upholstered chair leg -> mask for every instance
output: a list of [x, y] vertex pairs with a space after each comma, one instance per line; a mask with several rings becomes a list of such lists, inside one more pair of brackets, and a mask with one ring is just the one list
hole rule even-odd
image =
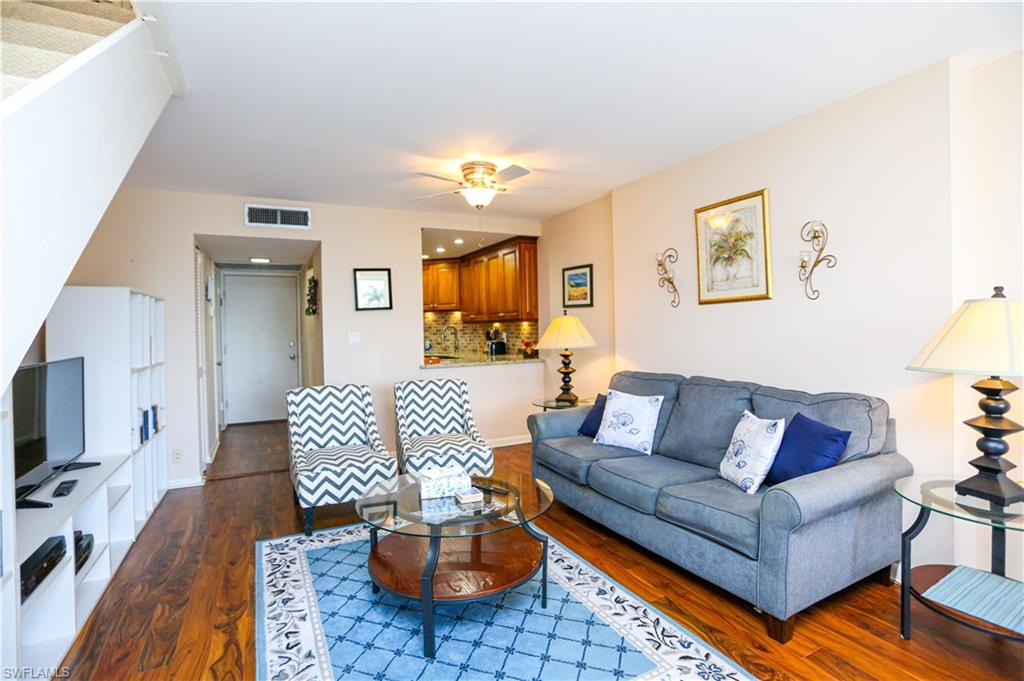
[[884, 586], [890, 586], [894, 583], [893, 576], [893, 572], [896, 564], [890, 564], [870, 575], [871, 580]]
[[307, 508], [303, 509], [304, 517], [304, 533], [307, 537], [311, 535], [313, 527], [315, 508]]
[[796, 615], [794, 615], [785, 620], [780, 620], [766, 613], [764, 615], [766, 623], [768, 635], [777, 642], [785, 644], [792, 638], [795, 629]]

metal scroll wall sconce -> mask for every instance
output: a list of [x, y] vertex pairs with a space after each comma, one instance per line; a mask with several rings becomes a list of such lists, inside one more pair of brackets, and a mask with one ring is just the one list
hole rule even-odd
[[813, 274], [819, 265], [823, 264], [828, 268], [833, 268], [837, 263], [837, 259], [834, 255], [825, 253], [828, 240], [828, 230], [826, 225], [819, 220], [812, 220], [803, 225], [800, 235], [802, 240], [810, 245], [811, 251], [801, 250], [800, 257], [799, 280], [805, 283], [805, 294], [809, 300], [817, 300], [820, 296], [820, 292], [812, 283]]
[[678, 261], [678, 253], [676, 249], [670, 247], [660, 253], [655, 252], [659, 287], [666, 288], [671, 296], [671, 307], [678, 307], [680, 303], [680, 296], [674, 280], [674, 271], [671, 265]]

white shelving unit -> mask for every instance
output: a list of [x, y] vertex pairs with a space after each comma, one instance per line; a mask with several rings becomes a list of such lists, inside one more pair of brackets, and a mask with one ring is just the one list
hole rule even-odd
[[[31, 497], [53, 503], [52, 508], [14, 510], [13, 439], [9, 424], [10, 396], [5, 394], [0, 405], [0, 434], [3, 459], [0, 469], [0, 530], [3, 538], [0, 568], [0, 669], [57, 667], [167, 489], [167, 465], [164, 354], [164, 302], [128, 288], [90, 287], [65, 287], [47, 319], [46, 352], [47, 361], [84, 356], [85, 451], [80, 460], [100, 462], [100, 466], [68, 472], [46, 484]], [[19, 565], [48, 538], [63, 535], [68, 554], [23, 604], [20, 600]], [[94, 546], [88, 561], [76, 573], [73, 553], [75, 529], [93, 535]], [[69, 496], [54, 499], [51, 492], [62, 479], [79, 480]]]

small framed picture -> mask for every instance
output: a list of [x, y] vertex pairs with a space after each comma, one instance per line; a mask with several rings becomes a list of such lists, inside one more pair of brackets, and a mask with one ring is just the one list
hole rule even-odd
[[392, 310], [391, 268], [367, 268], [365, 269], [354, 269], [355, 299], [355, 311], [378, 310]]
[[562, 290], [563, 294], [563, 307], [592, 307], [594, 303], [593, 280], [593, 264], [563, 268]]

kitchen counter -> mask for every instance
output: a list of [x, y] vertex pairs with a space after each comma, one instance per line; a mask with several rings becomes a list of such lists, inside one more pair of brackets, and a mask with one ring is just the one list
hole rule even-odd
[[483, 354], [462, 354], [457, 356], [449, 355], [438, 355], [442, 358], [438, 364], [421, 364], [419, 369], [441, 369], [459, 367], [484, 366], [499, 365], [544, 363], [543, 359], [538, 358], [524, 359], [520, 353], [490, 356]]

